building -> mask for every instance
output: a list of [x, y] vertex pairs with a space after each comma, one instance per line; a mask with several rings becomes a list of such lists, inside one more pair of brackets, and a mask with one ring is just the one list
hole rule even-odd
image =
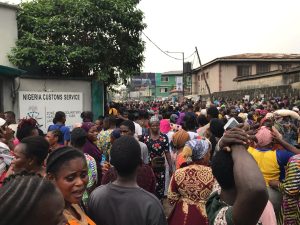
[[59, 75], [51, 77], [38, 73], [28, 72], [15, 68], [9, 61], [7, 56], [15, 45], [18, 37], [16, 14], [18, 7], [14, 5], [10, 5], [5, 3], [0, 3], [0, 33], [1, 37], [0, 48], [0, 112], [9, 111], [14, 111], [17, 118], [32, 117], [36, 119], [45, 132], [48, 124], [52, 123], [55, 111], [65, 111], [67, 118], [67, 125], [71, 127], [77, 122], [81, 122], [80, 115], [82, 111], [93, 111], [96, 117], [104, 114], [104, 88], [103, 83], [87, 78], [64, 78]]
[[250, 53], [246, 54], [234, 55], [215, 59], [203, 65], [203, 74], [199, 68], [192, 70], [192, 94], [197, 95], [207, 95], [208, 91], [204, 79], [204, 75], [210, 88], [211, 93], [216, 93], [236, 90], [255, 89], [285, 85], [289, 85], [296, 82], [299, 82], [300, 58], [300, 54], [265, 54]]

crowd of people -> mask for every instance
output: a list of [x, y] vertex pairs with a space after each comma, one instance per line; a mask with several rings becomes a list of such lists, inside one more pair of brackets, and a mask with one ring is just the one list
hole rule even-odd
[[[105, 115], [95, 118], [92, 112], [86, 111], [81, 114], [82, 121], [74, 125], [72, 131], [66, 124], [66, 114], [60, 110], [56, 112], [53, 122], [44, 133], [33, 118], [23, 118], [17, 121], [14, 112], [8, 111], [0, 114], [0, 225], [13, 224], [36, 225], [40, 224], [51, 225], [67, 224], [72, 225], [166, 225], [257, 225], [289, 225], [300, 224], [300, 99], [296, 98], [284, 98], [227, 100], [219, 99], [212, 102], [195, 102], [185, 99], [182, 103], [165, 101], [113, 103], [108, 104]], [[172, 210], [166, 210], [167, 203]]]

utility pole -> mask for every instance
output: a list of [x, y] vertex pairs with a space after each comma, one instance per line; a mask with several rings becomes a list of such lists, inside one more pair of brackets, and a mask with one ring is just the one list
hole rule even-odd
[[200, 72], [202, 77], [203, 75], [204, 79], [208, 92], [211, 103], [213, 102], [212, 96], [211, 93], [210, 88], [206, 79], [206, 77], [203, 71], [203, 68], [200, 58], [197, 47], [195, 47], [196, 51], [200, 66]]

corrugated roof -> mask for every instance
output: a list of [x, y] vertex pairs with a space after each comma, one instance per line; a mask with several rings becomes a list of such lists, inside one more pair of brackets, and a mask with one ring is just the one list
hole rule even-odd
[[177, 75], [182, 74], [182, 71], [170, 71], [162, 73], [162, 75]]
[[[203, 67], [204, 68], [219, 62], [256, 62], [254, 61], [261, 62], [285, 62], [283, 61], [290, 62], [300, 62], [300, 54], [294, 54], [274, 53], [243, 53], [245, 54], [241, 54], [228, 56], [217, 58], [204, 64]], [[196, 72], [200, 70], [200, 67], [193, 69], [193, 72]]]
[[243, 53], [245, 54], [241, 54], [235, 55], [227, 56], [219, 58], [220, 59], [300, 59], [300, 54], [292, 54], [274, 53]]

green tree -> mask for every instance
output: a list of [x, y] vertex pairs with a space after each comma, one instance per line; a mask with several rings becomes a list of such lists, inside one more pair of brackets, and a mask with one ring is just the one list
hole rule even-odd
[[19, 38], [9, 57], [10, 61], [17, 66], [25, 68], [30, 71], [34, 68], [38, 68], [39, 74], [48, 76], [55, 75], [74, 77], [92, 77], [103, 81], [108, 84], [116, 83], [118, 79], [126, 80], [128, 76], [139, 73], [141, 67], [144, 59], [143, 53], [144, 49], [144, 43], [141, 38], [141, 32], [146, 26], [143, 22], [143, 12], [136, 8], [137, 0], [34, 0], [21, 4], [17, 17]]

